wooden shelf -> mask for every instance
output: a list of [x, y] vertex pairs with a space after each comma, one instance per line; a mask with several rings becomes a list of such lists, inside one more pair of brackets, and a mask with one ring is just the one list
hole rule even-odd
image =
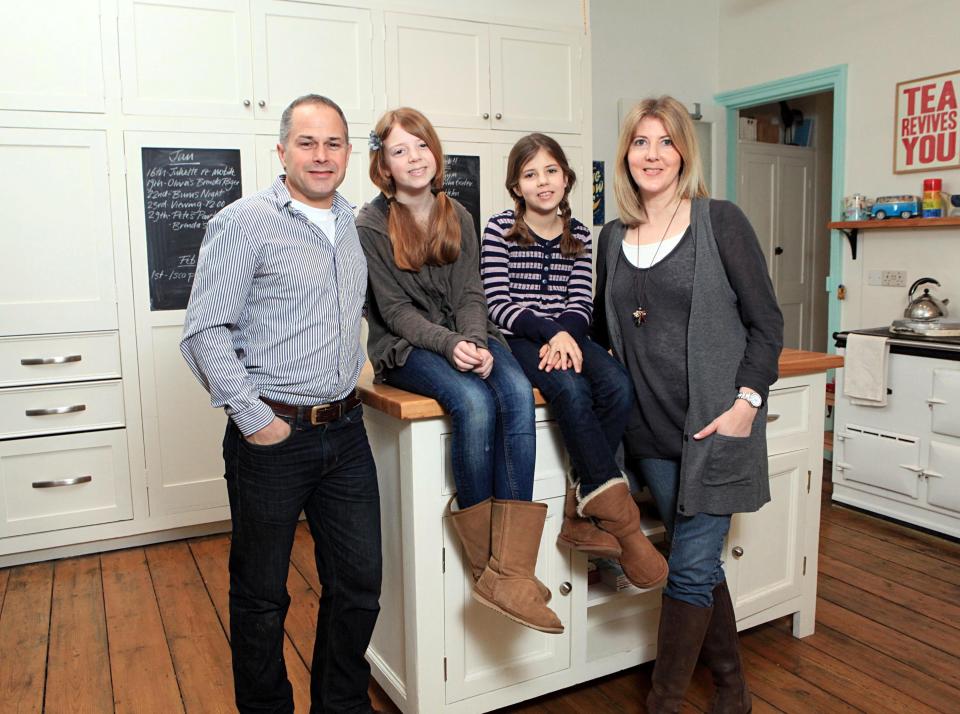
[[851, 246], [852, 259], [856, 261], [857, 253], [857, 239], [859, 230], [888, 230], [922, 228], [953, 227], [960, 227], [960, 215], [940, 218], [912, 218], [908, 219], [896, 218], [879, 219], [863, 221], [836, 221], [827, 223], [830, 230], [839, 230], [846, 235]]

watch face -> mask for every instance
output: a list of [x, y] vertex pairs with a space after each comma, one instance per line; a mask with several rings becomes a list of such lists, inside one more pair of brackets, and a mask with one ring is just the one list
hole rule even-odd
[[759, 408], [762, 403], [762, 397], [758, 393], [754, 392], [742, 392], [738, 394], [738, 398], [744, 399], [746, 401], [755, 408]]

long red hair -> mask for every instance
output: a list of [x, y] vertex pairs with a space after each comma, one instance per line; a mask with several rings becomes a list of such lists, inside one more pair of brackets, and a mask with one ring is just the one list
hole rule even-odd
[[[370, 150], [369, 174], [372, 181], [389, 200], [388, 219], [388, 232], [393, 246], [395, 263], [402, 270], [418, 271], [425, 265], [439, 266], [455, 262], [460, 255], [461, 241], [460, 222], [453, 204], [443, 190], [444, 158], [440, 140], [429, 120], [418, 110], [406, 106], [385, 113], [376, 124], [375, 131], [380, 140], [380, 148]], [[437, 172], [431, 185], [436, 198], [425, 229], [418, 224], [407, 207], [395, 200], [396, 186], [386, 167], [385, 142], [395, 126], [400, 126], [406, 131], [424, 141], [436, 160]]]

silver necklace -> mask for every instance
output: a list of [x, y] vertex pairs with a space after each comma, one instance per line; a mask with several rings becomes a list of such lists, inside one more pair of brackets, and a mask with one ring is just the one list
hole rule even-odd
[[[670, 220], [667, 225], [658, 243], [649, 266], [646, 270], [638, 270], [638, 272], [643, 274], [636, 279], [640, 282], [638, 293], [638, 306], [636, 310], [632, 312], [632, 316], [637, 327], [642, 326], [646, 321], [648, 314], [648, 310], [644, 307], [645, 299], [645, 288], [648, 274], [650, 270], [655, 265], [657, 256], [664, 240], [672, 224], [679, 209], [682, 199], [679, 199]], [[637, 266], [639, 269], [640, 259], [640, 247], [639, 224], [637, 230], [638, 234], [637, 239]]]

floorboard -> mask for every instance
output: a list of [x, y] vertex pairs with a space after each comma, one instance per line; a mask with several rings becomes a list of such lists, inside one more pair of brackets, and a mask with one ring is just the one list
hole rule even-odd
[[[216, 536], [0, 570], [0, 712], [60, 713], [64, 711], [175, 714], [235, 711], [229, 644], [229, 535]], [[960, 686], [960, 543], [834, 505], [823, 501], [816, 633], [800, 641], [792, 637], [789, 617], [741, 632], [744, 666], [757, 714], [827, 712], [896, 712], [957, 714]], [[316, 572], [310, 533], [303, 523], [296, 531], [288, 579], [291, 604], [285, 624], [284, 654], [298, 714], [309, 712], [310, 670], [321, 586]], [[529, 714], [643, 714], [653, 665], [649, 663], [498, 711]], [[714, 692], [709, 672], [699, 664], [681, 711], [708, 712]], [[392, 714], [399, 711], [372, 679], [369, 691], [375, 708]]]

